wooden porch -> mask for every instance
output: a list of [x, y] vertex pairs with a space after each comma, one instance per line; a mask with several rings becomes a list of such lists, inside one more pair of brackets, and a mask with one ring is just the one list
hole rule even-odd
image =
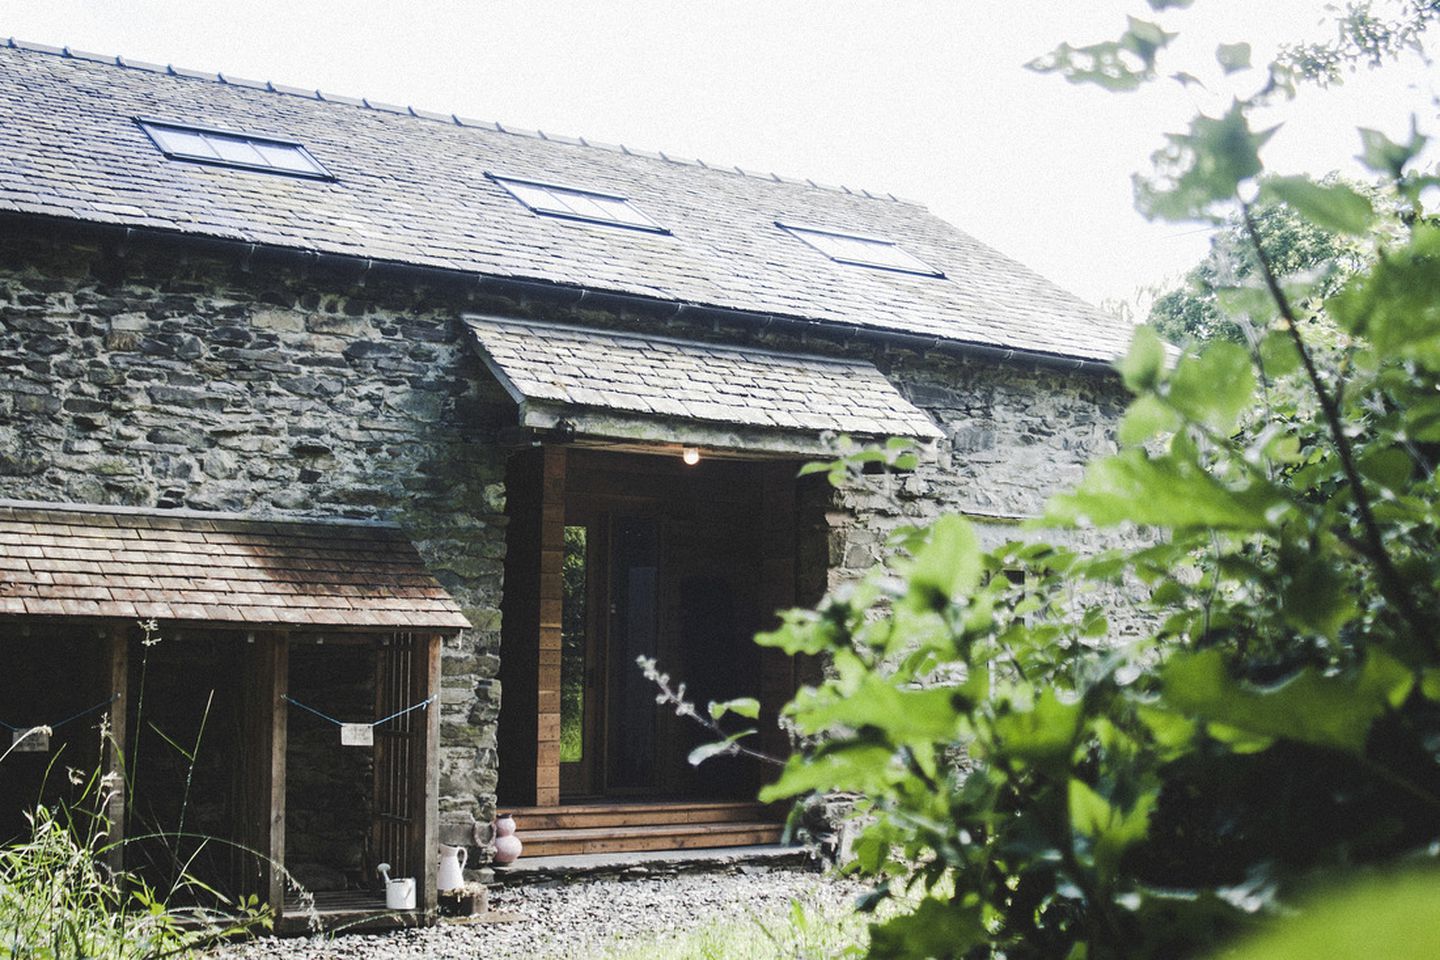
[[535, 857], [650, 851], [706, 849], [777, 844], [782, 838], [783, 826], [772, 811], [762, 804], [745, 802], [665, 801], [653, 802], [588, 803], [507, 809], [516, 819], [526, 859]]

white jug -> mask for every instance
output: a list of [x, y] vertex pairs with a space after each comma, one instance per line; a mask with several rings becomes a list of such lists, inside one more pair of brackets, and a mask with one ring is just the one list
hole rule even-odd
[[460, 889], [464, 887], [463, 869], [468, 859], [468, 850], [464, 847], [449, 846], [441, 844], [439, 848], [440, 856], [437, 879], [437, 889], [442, 892]]

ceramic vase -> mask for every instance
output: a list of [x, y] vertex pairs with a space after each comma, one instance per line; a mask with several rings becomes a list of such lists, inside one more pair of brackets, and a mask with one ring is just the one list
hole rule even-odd
[[522, 854], [522, 844], [516, 833], [516, 825], [512, 816], [504, 815], [497, 819], [495, 828], [496, 832], [494, 861], [502, 865], [512, 863]]

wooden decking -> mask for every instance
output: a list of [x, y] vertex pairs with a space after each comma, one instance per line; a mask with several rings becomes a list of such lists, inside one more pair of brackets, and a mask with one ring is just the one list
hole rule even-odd
[[783, 827], [765, 806], [755, 803], [704, 801], [579, 803], [575, 804], [503, 810], [514, 816], [526, 857], [650, 851], [707, 849], [775, 844], [781, 840]]
[[391, 929], [424, 925], [428, 921], [422, 910], [392, 911], [387, 909], [383, 895], [364, 891], [340, 891], [315, 893], [313, 905], [308, 905], [298, 900], [287, 898], [276, 932], [282, 935], [300, 935], [310, 933], [318, 929], [330, 932]]

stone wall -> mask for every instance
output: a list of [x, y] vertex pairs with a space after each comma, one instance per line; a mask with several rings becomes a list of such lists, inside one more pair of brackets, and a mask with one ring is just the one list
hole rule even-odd
[[[400, 521], [475, 626], [445, 649], [440, 804], [447, 839], [460, 843], [472, 816], [487, 824], [493, 813], [498, 761], [495, 749], [505, 511], [503, 428], [514, 422], [513, 406], [463, 341], [458, 318], [469, 311], [633, 328], [637, 318], [606, 312], [564, 312], [493, 295], [472, 279], [428, 279], [397, 271], [311, 267], [222, 250], [203, 255], [188, 247], [98, 240], [88, 233], [38, 227], [0, 232], [0, 496], [308, 516], [380, 517]], [[874, 362], [946, 431], [937, 460], [902, 480], [893, 478], [817, 502], [822, 486], [804, 487], [805, 523], [826, 528], [828, 577], [814, 575], [817, 557], [801, 557], [801, 597], [864, 571], [879, 557], [889, 529], [955, 509], [1001, 519], [990, 536], [1008, 535], [1003, 519], [1034, 515], [1050, 492], [1077, 479], [1084, 461], [1108, 449], [1124, 396], [1115, 378], [916, 351], [816, 331], [802, 335], [675, 319], [663, 326], [665, 334], [864, 357]]]
[[444, 659], [441, 778], [441, 818], [468, 836], [471, 814], [487, 820], [495, 797], [500, 582], [504, 547], [504, 456], [494, 438], [513, 416], [510, 404], [460, 340], [455, 297], [446, 291], [394, 281], [357, 284], [357, 275], [243, 264], [238, 257], [180, 256], [171, 248], [137, 246], [121, 255], [112, 246], [40, 230], [0, 234], [0, 497], [221, 510], [285, 516], [380, 517], [400, 521], [475, 627], [448, 644]]
[[830, 585], [858, 576], [880, 559], [887, 536], [897, 526], [927, 522], [946, 512], [963, 512], [976, 521], [987, 547], [1023, 536], [1017, 522], [1041, 515], [1048, 496], [1077, 484], [1088, 461], [1115, 451], [1114, 431], [1128, 398], [1117, 377], [1019, 364], [998, 365], [973, 359], [892, 349], [873, 359], [907, 398], [926, 411], [946, 435], [936, 446], [936, 458], [908, 476], [882, 477], [839, 493], [826, 516], [830, 527]]

